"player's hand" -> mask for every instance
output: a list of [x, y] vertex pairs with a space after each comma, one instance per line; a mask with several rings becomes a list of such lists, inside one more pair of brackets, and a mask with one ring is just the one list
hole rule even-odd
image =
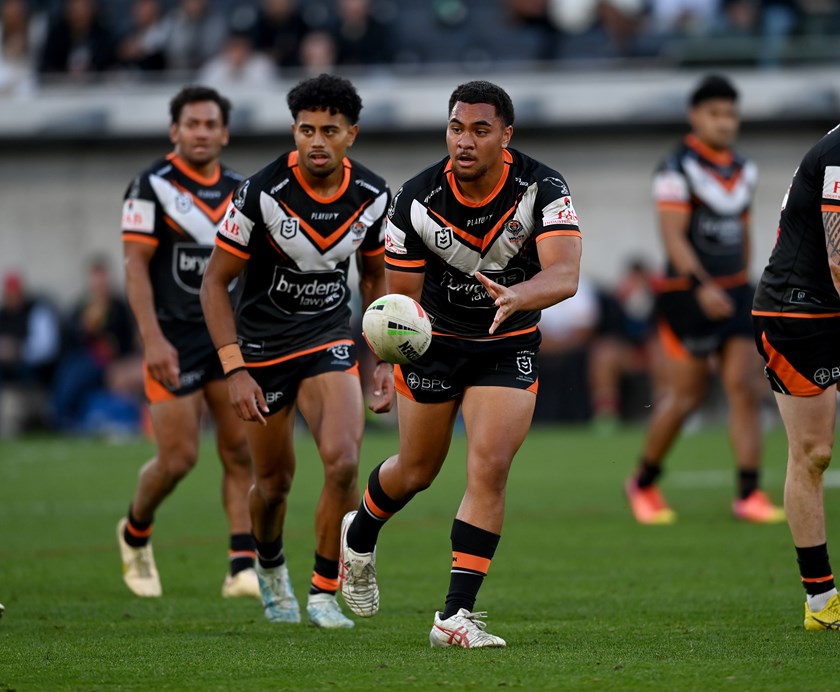
[[178, 353], [175, 348], [165, 337], [161, 337], [150, 341], [144, 345], [144, 357], [150, 376], [161, 383], [168, 389], [173, 391], [180, 388], [180, 374]]
[[264, 415], [269, 412], [263, 393], [260, 387], [246, 370], [241, 370], [230, 375], [227, 379], [231, 403], [238, 416], [246, 422], [258, 422], [265, 427], [266, 423]]
[[518, 297], [515, 291], [508, 287], [503, 286], [486, 277], [479, 272], [475, 272], [475, 276], [483, 285], [494, 302], [498, 309], [494, 317], [493, 322], [489, 330], [489, 334], [494, 334], [500, 324], [511, 315], [518, 310]]
[[728, 294], [720, 287], [713, 283], [706, 283], [697, 287], [695, 293], [699, 306], [708, 319], [713, 320], [721, 320], [731, 317], [735, 312], [735, 306], [734, 302]]
[[372, 394], [374, 398], [368, 407], [373, 413], [386, 413], [391, 410], [393, 403], [395, 390], [394, 385], [393, 367], [390, 363], [384, 362], [380, 362], [375, 368], [373, 375], [373, 383]]

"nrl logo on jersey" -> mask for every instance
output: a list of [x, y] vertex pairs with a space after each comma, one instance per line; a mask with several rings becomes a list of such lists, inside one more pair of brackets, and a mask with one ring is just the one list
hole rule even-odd
[[299, 227], [298, 219], [294, 218], [285, 218], [280, 225], [280, 233], [283, 238], [287, 239], [291, 239], [297, 234]]
[[445, 227], [443, 228], [439, 228], [435, 230], [435, 244], [439, 249], [444, 250], [448, 249], [452, 244], [452, 227]]

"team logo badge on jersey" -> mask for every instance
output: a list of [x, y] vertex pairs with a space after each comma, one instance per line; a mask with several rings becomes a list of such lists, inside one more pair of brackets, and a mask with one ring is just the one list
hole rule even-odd
[[237, 209], [242, 210], [245, 204], [246, 199], [248, 190], [250, 184], [250, 180], [246, 180], [240, 187], [237, 192], [233, 200], [233, 204]]
[[368, 228], [362, 221], [357, 221], [352, 224], [350, 228], [350, 232], [352, 235], [352, 239], [354, 243], [359, 243], [363, 240]]
[[298, 232], [299, 224], [297, 218], [285, 218], [280, 225], [280, 233], [283, 238], [290, 239], [294, 237]]
[[519, 221], [514, 219], [508, 222], [504, 225], [504, 229], [507, 234], [510, 241], [514, 243], [520, 243], [524, 238], [525, 232], [523, 224]]
[[442, 228], [436, 229], [435, 234], [435, 244], [439, 249], [444, 250], [448, 249], [452, 244], [452, 231], [451, 227], [446, 227]]
[[175, 207], [178, 212], [182, 214], [186, 214], [192, 209], [193, 205], [193, 200], [191, 196], [187, 193], [183, 193], [176, 196], [175, 201]]

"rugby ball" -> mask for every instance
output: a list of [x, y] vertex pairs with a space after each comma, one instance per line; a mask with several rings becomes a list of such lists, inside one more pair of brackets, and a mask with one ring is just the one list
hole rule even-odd
[[369, 346], [377, 357], [389, 363], [404, 364], [417, 360], [425, 353], [431, 343], [432, 331], [430, 319], [424, 309], [414, 299], [402, 294], [387, 294], [372, 302], [363, 315], [362, 324], [363, 335]]

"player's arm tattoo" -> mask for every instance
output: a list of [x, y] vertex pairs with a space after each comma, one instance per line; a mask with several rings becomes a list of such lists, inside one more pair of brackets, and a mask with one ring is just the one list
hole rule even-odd
[[824, 212], [822, 213], [825, 234], [826, 238], [826, 246], [829, 262], [833, 265], [840, 266], [840, 213], [836, 212]]

